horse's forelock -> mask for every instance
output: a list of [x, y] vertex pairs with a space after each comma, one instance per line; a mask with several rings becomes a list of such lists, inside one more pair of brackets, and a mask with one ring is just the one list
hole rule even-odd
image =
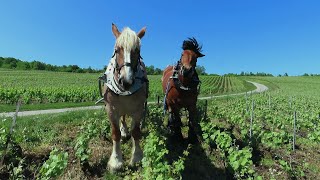
[[131, 50], [140, 49], [140, 45], [141, 43], [140, 39], [136, 34], [134, 31], [127, 27], [126, 28], [125, 27], [121, 33], [121, 35], [117, 38], [116, 42], [116, 46], [122, 47], [125, 51], [129, 51], [130, 52]]
[[191, 50], [195, 52], [199, 57], [203, 57], [204, 55], [201, 53], [202, 49], [202, 44], [201, 46], [193, 36], [192, 38], [188, 38], [188, 39], [183, 41], [182, 49], [185, 50]]

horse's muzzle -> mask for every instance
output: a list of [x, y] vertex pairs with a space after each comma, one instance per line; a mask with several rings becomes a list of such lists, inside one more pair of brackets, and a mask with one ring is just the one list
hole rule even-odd
[[194, 68], [192, 67], [188, 69], [187, 69], [184, 67], [182, 67], [182, 73], [183, 77], [187, 77], [185, 78], [189, 77], [193, 77], [192, 76], [194, 72]]
[[134, 79], [133, 78], [128, 80], [129, 79], [121, 78], [119, 79], [119, 83], [124, 89], [125, 90], [129, 90], [130, 88], [134, 83]]

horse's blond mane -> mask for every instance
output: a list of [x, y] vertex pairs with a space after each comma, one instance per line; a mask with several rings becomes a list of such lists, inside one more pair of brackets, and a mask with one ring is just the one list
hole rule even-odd
[[121, 33], [121, 35], [117, 38], [116, 42], [116, 46], [119, 46], [124, 48], [125, 50], [130, 52], [132, 50], [136, 49], [140, 49], [140, 45], [141, 43], [140, 39], [136, 34], [134, 31], [127, 27], [125, 27]]

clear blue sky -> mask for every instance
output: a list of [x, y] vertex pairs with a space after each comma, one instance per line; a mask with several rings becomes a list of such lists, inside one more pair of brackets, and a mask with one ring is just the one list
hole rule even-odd
[[119, 29], [128, 26], [137, 32], [144, 26], [148, 27], [146, 34], [142, 41], [142, 53], [145, 63], [162, 69], [180, 59], [182, 41], [188, 37], [196, 37], [203, 45], [203, 52], [206, 56], [198, 60], [198, 64], [205, 66], [207, 72], [218, 74], [248, 72], [267, 72], [275, 75], [287, 72], [290, 76], [306, 73], [320, 73], [320, 1], [316, 0], [266, 0], [262, 1], [252, 0], [214, 1], [189, 0], [177, 1], [173, 0], [149, 1], [141, 1], [97, 0], [93, 1], [81, 0], [0, 0], [0, 57], [13, 57], [27, 61], [37, 60], [47, 63], [58, 65], [65, 65], [76, 64], [82, 67], [102, 68], [108, 62], [111, 57], [115, 40], [111, 30], [111, 22], [115, 23]]

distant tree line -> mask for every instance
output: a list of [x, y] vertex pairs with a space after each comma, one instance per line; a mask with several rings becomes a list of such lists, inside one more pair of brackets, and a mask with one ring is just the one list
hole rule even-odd
[[[259, 72], [255, 73], [251, 72], [241, 72], [240, 74], [232, 73], [225, 74], [225, 75], [230, 76], [270, 76], [272, 77], [275, 76], [269, 73]], [[304, 74], [300, 76], [320, 76], [320, 74], [313, 74], [304, 73]], [[286, 72], [283, 74], [279, 74], [276, 76], [281, 77], [287, 77], [290, 75]]]
[[305, 73], [301, 76], [320, 76], [320, 74], [311, 74]]
[[[314, 74], [310, 73], [312, 74], [305, 73], [299, 76], [320, 76], [320, 74]], [[282, 76], [286, 77], [289, 76], [288, 73], [284, 73], [283, 75], [279, 74], [278, 77], [284, 77]]]
[[[33, 61], [29, 62], [10, 57], [0, 57], [0, 68], [12, 69], [21, 70], [44, 70], [49, 71], [64, 72], [85, 73], [101, 73], [105, 71], [106, 67], [106, 66], [102, 69], [94, 69], [90, 67], [86, 68], [81, 68], [77, 65], [65, 65], [61, 66], [53, 65], [45, 63], [38, 61]], [[160, 75], [162, 74], [162, 70], [151, 65], [152, 66], [146, 66], [146, 68], [147, 74], [152, 75]]]
[[[54, 65], [49, 64], [34, 60], [34, 61], [29, 62], [10, 57], [0, 57], [0, 68], [12, 69], [23, 70], [44, 70], [51, 71], [64, 72], [85, 73], [101, 73], [105, 71], [106, 67], [106, 66], [102, 69], [94, 69], [89, 66], [88, 68], [81, 68], [77, 65], [64, 65], [60, 66]], [[241, 72], [240, 74], [234, 73], [229, 73], [224, 75], [229, 76], [273, 76], [273, 75], [269, 73], [259, 72], [254, 73], [252, 72]], [[146, 66], [146, 70], [148, 75], [162, 75], [162, 70], [151, 65], [152, 66]], [[217, 74], [210, 74], [206, 73], [206, 70], [204, 66], [196, 66], [196, 70], [199, 75], [213, 75], [220, 76]], [[320, 74], [312, 74], [304, 73], [304, 74], [300, 76], [320, 76]], [[285, 76], [289, 76], [288, 73], [284, 73], [283, 75], [279, 74], [278, 77]]]
[[254, 73], [252, 72], [241, 72], [240, 74], [234, 73], [229, 73], [224, 75], [229, 76], [273, 76], [273, 75], [269, 73], [259, 72]]
[[199, 66], [201, 65], [197, 66], [195, 67], [197, 68], [195, 68], [199, 76], [200, 75], [208, 75], [206, 72], [206, 70], [204, 66]]
[[103, 70], [99, 70], [91, 68], [92, 67], [85, 68], [81, 68], [77, 65], [65, 65], [61, 66], [53, 65], [45, 63], [38, 61], [33, 61], [29, 62], [20, 60], [15, 58], [10, 57], [4, 58], [5, 57], [0, 57], [0, 68], [12, 69], [23, 70], [45, 70], [49, 71], [66, 72], [85, 73], [92, 73], [103, 72]]
[[150, 66], [146, 66], [146, 70], [148, 75], [161, 75], [162, 74], [162, 70], [158, 68], [156, 68], [152, 65]]

